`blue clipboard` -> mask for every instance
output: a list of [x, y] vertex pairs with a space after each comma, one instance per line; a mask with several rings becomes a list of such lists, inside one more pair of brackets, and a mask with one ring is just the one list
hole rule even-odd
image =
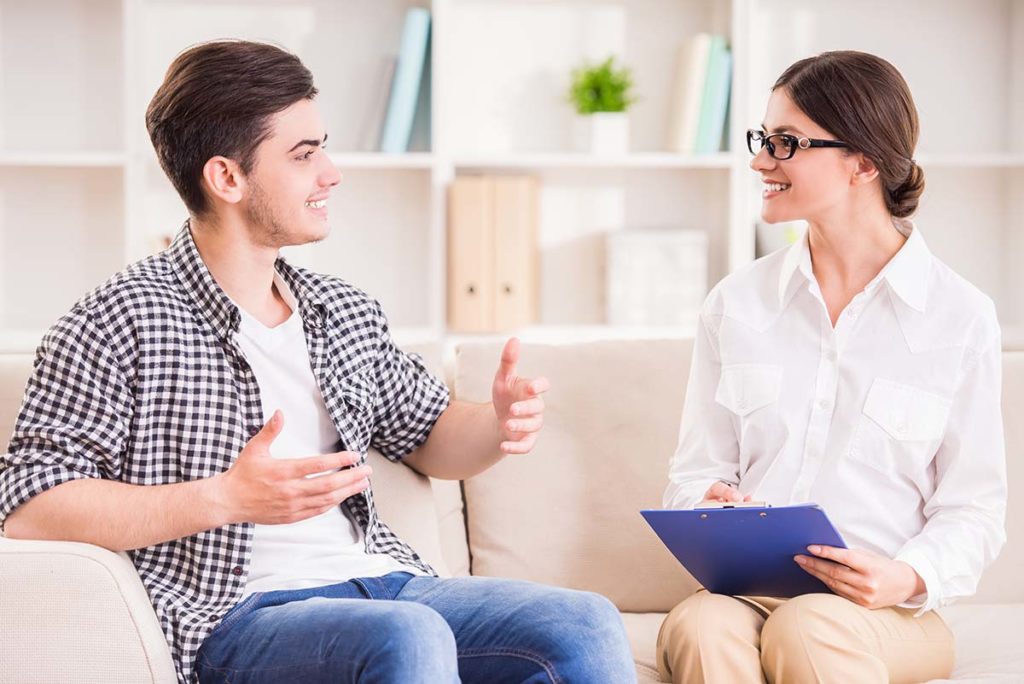
[[718, 594], [788, 598], [808, 593], [832, 593], [827, 586], [801, 568], [794, 560], [795, 555], [808, 555], [807, 546], [815, 544], [846, 548], [846, 544], [823, 510], [814, 503], [782, 507], [717, 508], [686, 510], [642, 510], [641, 514], [666, 546], [699, 583], [710, 591]]

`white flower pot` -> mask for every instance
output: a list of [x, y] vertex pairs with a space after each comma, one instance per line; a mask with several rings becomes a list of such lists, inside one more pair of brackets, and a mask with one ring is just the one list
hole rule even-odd
[[623, 155], [629, 152], [629, 121], [627, 112], [599, 112], [588, 115], [577, 115], [575, 126], [575, 146], [577, 151], [598, 155]]

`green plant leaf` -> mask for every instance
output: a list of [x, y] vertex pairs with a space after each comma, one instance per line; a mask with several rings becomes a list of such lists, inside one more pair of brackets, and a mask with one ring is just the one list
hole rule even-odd
[[615, 59], [612, 55], [598, 65], [585, 63], [573, 70], [568, 99], [575, 107], [578, 113], [584, 115], [600, 112], [624, 112], [636, 99], [631, 93], [634, 84], [631, 70], [627, 67], [616, 68]]

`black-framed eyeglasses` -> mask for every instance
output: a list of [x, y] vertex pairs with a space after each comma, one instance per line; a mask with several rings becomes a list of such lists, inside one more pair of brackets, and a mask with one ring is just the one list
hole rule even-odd
[[758, 154], [760, 150], [766, 147], [770, 156], [778, 160], [787, 160], [793, 157], [797, 149], [822, 148], [841, 148], [850, 147], [847, 143], [836, 140], [826, 140], [795, 136], [790, 134], [780, 133], [768, 135], [763, 131], [755, 129], [749, 129], [746, 134], [748, 151], [753, 155]]

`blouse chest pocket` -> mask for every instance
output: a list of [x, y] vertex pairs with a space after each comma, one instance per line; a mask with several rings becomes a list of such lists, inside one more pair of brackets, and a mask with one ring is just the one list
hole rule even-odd
[[781, 450], [787, 439], [788, 429], [778, 406], [782, 384], [783, 366], [768, 364], [734, 364], [723, 366], [715, 396], [715, 401], [730, 411], [736, 432], [739, 450], [739, 470], [741, 477], [756, 461], [773, 458]]
[[913, 386], [878, 378], [871, 385], [852, 443], [851, 456], [884, 471], [901, 473], [912, 476], [921, 475], [934, 455], [944, 434], [951, 407], [951, 399]]
[[777, 401], [781, 390], [782, 366], [768, 364], [736, 364], [723, 366], [715, 396], [716, 402], [742, 417]]

